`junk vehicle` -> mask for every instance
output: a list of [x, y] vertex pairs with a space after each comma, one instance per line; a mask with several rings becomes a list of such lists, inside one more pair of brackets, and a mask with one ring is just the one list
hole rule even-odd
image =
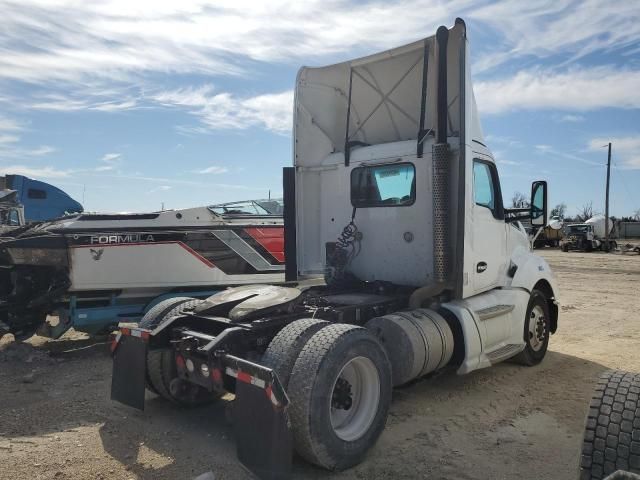
[[283, 169], [286, 273], [287, 286], [253, 285], [229, 289], [175, 311], [170, 302], [144, 316], [138, 328], [122, 329], [113, 342], [112, 398], [130, 406], [144, 408], [145, 387], [174, 403], [191, 406], [216, 401], [227, 391], [235, 393], [234, 424], [239, 460], [260, 478], [285, 478], [290, 472], [293, 449], [307, 461], [331, 470], [344, 470], [362, 461], [385, 427], [393, 388], [447, 366], [462, 375], [513, 358], [525, 365], [535, 365], [544, 359], [551, 333], [557, 330], [558, 314], [556, 281], [546, 261], [533, 253], [519, 218], [530, 218], [534, 227], [547, 225], [547, 184], [542, 181], [533, 182], [530, 209], [515, 211], [504, 208], [495, 161], [484, 141], [471, 84], [465, 22], [457, 19], [453, 28], [440, 27], [436, 35], [392, 50], [322, 68], [301, 68], [296, 81], [293, 138], [293, 166]]
[[16, 194], [15, 201], [24, 207], [24, 223], [38, 222], [51, 220], [65, 215], [71, 213], [80, 213], [84, 211], [82, 205], [60, 189], [48, 183], [36, 180], [20, 175], [6, 175], [0, 177], [0, 189], [16, 190]]
[[24, 208], [17, 200], [17, 191], [8, 189], [0, 190], [0, 236], [15, 229], [25, 224]]
[[606, 222], [604, 215], [597, 215], [587, 220], [585, 223], [568, 225], [566, 228], [566, 233], [560, 244], [562, 251], [567, 252], [570, 250], [582, 250], [589, 252], [596, 250], [614, 250], [618, 247], [615, 239], [609, 238], [609, 244], [606, 246], [605, 233], [605, 223], [607, 224], [608, 232], [610, 236], [614, 227], [614, 223], [612, 219]]
[[114, 214], [86, 213], [26, 226], [13, 231], [0, 238], [0, 333], [11, 332], [24, 338], [40, 327], [39, 333], [56, 339], [71, 327], [92, 334], [108, 333], [121, 322], [137, 322], [145, 312], [169, 298], [186, 300], [190, 297], [206, 297], [226, 286], [261, 282], [284, 282], [283, 216], [272, 214], [257, 201], [245, 201], [195, 208], [147, 213]]
[[554, 215], [549, 221], [548, 225], [543, 228], [545, 229], [537, 229], [537, 231], [533, 233], [533, 248], [542, 248], [546, 246], [553, 247], [558, 247], [563, 237], [563, 220]]

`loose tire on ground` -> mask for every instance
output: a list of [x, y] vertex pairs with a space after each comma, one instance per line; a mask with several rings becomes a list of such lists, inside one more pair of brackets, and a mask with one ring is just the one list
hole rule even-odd
[[589, 406], [580, 461], [580, 480], [602, 479], [617, 470], [640, 474], [640, 375], [619, 371], [608, 371], [601, 375]]
[[283, 387], [286, 389], [289, 383], [291, 372], [298, 357], [304, 346], [311, 337], [322, 328], [330, 324], [326, 321], [313, 319], [301, 319], [293, 322], [285, 327], [273, 338], [264, 354], [262, 358], [262, 364], [273, 369], [277, 375]]
[[321, 329], [309, 339], [296, 361], [290, 378], [288, 391], [291, 399], [290, 414], [296, 452], [310, 462], [331, 470], [343, 470], [361, 462], [367, 451], [374, 445], [385, 426], [392, 392], [391, 368], [386, 353], [375, 336], [365, 328], [342, 324], [332, 324]]
[[550, 334], [550, 313], [546, 297], [540, 290], [533, 290], [527, 307], [524, 325], [524, 333], [525, 349], [513, 358], [515, 362], [528, 366], [533, 366], [539, 364], [543, 359], [547, 351]]
[[[212, 402], [218, 399], [221, 395], [216, 392], [211, 392], [199, 386], [182, 382], [174, 382], [178, 377], [173, 350], [169, 348], [150, 350], [147, 354], [147, 386], [151, 391], [176, 404], [183, 406], [195, 406]], [[180, 314], [184, 310], [195, 307], [201, 300], [194, 299], [190, 297], [177, 297], [163, 301], [149, 310], [139, 325], [141, 328], [154, 329], [167, 319]]]

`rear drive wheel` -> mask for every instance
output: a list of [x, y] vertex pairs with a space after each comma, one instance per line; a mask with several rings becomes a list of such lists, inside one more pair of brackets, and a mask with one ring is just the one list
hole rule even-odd
[[[155, 393], [172, 402], [184, 406], [195, 406], [213, 402], [222, 395], [217, 392], [211, 392], [197, 385], [179, 380], [173, 349], [168, 348], [150, 350], [147, 354], [147, 388]], [[189, 297], [177, 297], [161, 302], [148, 312], [149, 317], [140, 322], [140, 328], [154, 329], [167, 319], [180, 314], [185, 310], [196, 306], [201, 300], [194, 299]], [[158, 316], [151, 317], [152, 311], [157, 308]]]
[[285, 327], [273, 338], [264, 354], [262, 358], [262, 363], [266, 366], [271, 368], [275, 371], [282, 386], [286, 389], [288, 385], [292, 369], [301, 351], [309, 339], [322, 328], [330, 324], [329, 322], [320, 320], [310, 319], [301, 319], [293, 322]]
[[569, 246], [566, 244], [565, 244], [561, 246], [561, 250], [566, 253], [567, 252], [569, 251]]
[[525, 349], [514, 358], [515, 361], [524, 365], [531, 366], [536, 365], [542, 361], [547, 351], [550, 333], [550, 317], [548, 304], [545, 296], [540, 290], [533, 290], [531, 294], [527, 309], [524, 325], [524, 335]]
[[[150, 330], [154, 330], [164, 319], [165, 315], [170, 311], [181, 304], [193, 299], [190, 297], [173, 297], [160, 302], [147, 311], [139, 322], [139, 327]], [[146, 388], [156, 394], [160, 393], [151, 382], [149, 376], [149, 354], [147, 360]]]
[[580, 461], [580, 480], [601, 479], [617, 470], [640, 474], [640, 400], [640, 375], [619, 371], [608, 371], [601, 375], [589, 406]]
[[291, 398], [291, 418], [296, 450], [303, 457], [310, 462], [331, 470], [342, 470], [360, 463], [368, 450], [374, 445], [384, 428], [391, 399], [391, 368], [386, 353], [375, 336], [365, 328], [343, 324], [333, 324], [323, 328], [311, 337], [302, 350], [294, 366], [289, 383], [289, 394]]

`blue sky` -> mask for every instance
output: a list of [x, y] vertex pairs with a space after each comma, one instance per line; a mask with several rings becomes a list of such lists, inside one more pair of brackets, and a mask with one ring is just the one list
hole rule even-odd
[[531, 180], [549, 179], [551, 203], [566, 202], [569, 215], [591, 200], [596, 211], [603, 211], [606, 150], [602, 145], [613, 141], [612, 214], [630, 215], [640, 208], [640, 7], [634, 2], [575, 1], [571, 0], [490, 2], [467, 0], [440, 2], [423, 0], [383, 1], [310, 0], [306, 1], [99, 0], [80, 2], [69, 0], [0, 0], [0, 173], [21, 173], [58, 185], [94, 211], [138, 211], [185, 207], [281, 194], [281, 167], [291, 163], [292, 86], [299, 65], [322, 65], [396, 46], [433, 34], [439, 24], [451, 25], [457, 15], [467, 20], [472, 53], [472, 74], [484, 132], [499, 164], [503, 194], [508, 204], [514, 191], [528, 192]]

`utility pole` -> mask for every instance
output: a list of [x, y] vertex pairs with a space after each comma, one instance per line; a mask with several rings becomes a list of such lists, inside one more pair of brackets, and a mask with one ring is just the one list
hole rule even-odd
[[606, 189], [605, 214], [605, 248], [608, 253], [610, 250], [608, 221], [609, 223], [609, 197], [610, 177], [611, 155], [612, 144], [609, 141], [608, 146], [608, 161], [607, 166]]

